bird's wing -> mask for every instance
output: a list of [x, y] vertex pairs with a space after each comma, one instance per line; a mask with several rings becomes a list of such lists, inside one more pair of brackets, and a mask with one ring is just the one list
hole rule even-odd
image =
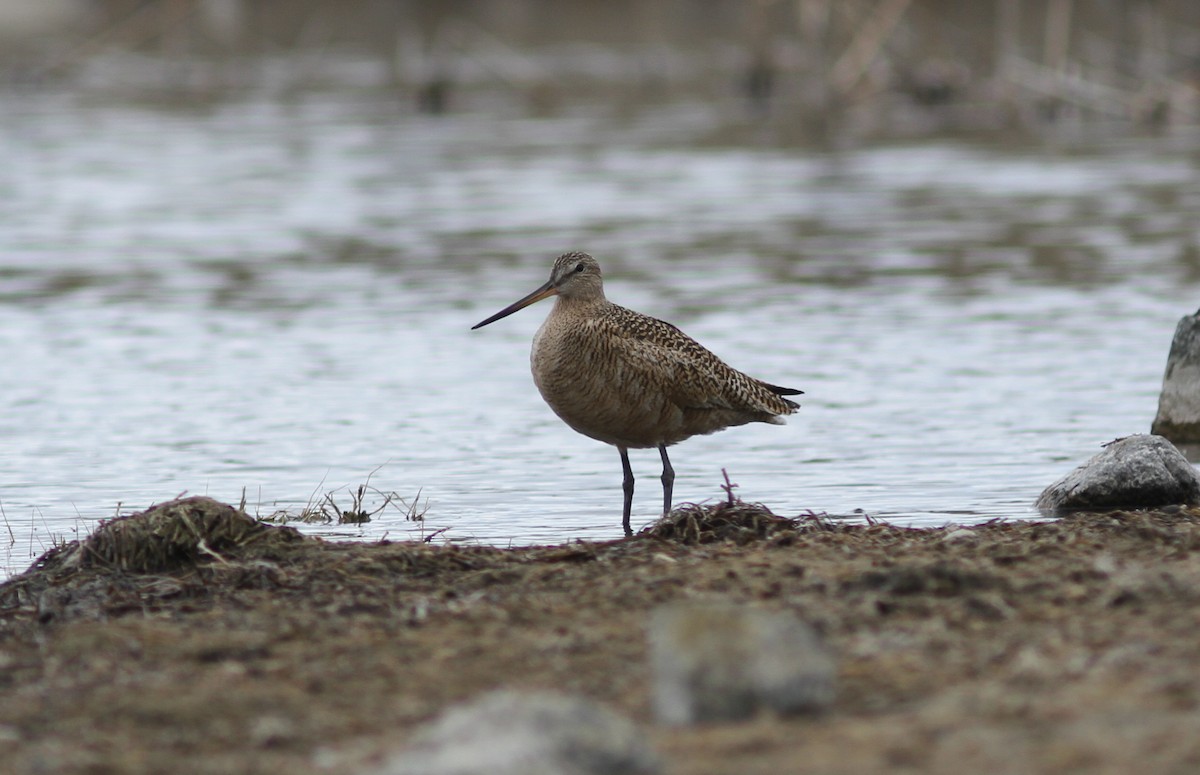
[[612, 346], [622, 352], [621, 364], [622, 378], [661, 391], [671, 402], [684, 409], [723, 409], [761, 411], [761, 407], [753, 406], [740, 399], [738, 391], [729, 389], [737, 382], [751, 379], [727, 365], [711, 352], [670, 323], [636, 313], [629, 313], [637, 317], [618, 321], [598, 321]]

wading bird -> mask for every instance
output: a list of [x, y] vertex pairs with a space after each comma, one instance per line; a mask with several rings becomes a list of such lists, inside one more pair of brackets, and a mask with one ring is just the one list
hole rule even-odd
[[531, 355], [532, 376], [545, 401], [567, 425], [584, 435], [618, 447], [624, 474], [623, 529], [631, 536], [630, 518], [634, 481], [628, 455], [629, 448], [657, 448], [661, 454], [664, 515], [671, 511], [674, 474], [666, 448], [689, 437], [752, 422], [784, 424], [783, 416], [794, 413], [800, 405], [782, 396], [797, 395], [803, 391], [772, 385], [737, 371], [671, 324], [609, 302], [605, 296], [600, 265], [587, 253], [571, 252], [557, 257], [549, 280], [538, 289], [472, 327], [476, 330], [547, 297], [558, 296], [554, 307], [534, 337]]

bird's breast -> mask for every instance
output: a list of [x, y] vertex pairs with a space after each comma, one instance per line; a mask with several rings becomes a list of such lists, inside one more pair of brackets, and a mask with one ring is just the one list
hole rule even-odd
[[545, 401], [559, 417], [577, 432], [607, 443], [631, 447], [649, 447], [674, 442], [682, 412], [669, 401], [662, 384], [655, 384], [653, 364], [647, 363], [629, 343], [607, 334], [602, 327], [585, 325], [563, 326], [548, 318], [535, 336], [531, 353], [531, 368], [534, 380]]

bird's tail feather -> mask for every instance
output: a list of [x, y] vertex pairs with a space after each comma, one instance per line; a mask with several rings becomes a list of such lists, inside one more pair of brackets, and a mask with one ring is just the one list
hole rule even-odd
[[[773, 393], [779, 396], [798, 395], [804, 394], [801, 390], [783, 387], [766, 383], [762, 384]], [[790, 409], [797, 409], [801, 406], [798, 403], [786, 398], [780, 398]]]
[[768, 383], [763, 383], [769, 390], [778, 395], [784, 396], [791, 395], [800, 395], [804, 393], [804, 391], [796, 389], [788, 388], [770, 384]]

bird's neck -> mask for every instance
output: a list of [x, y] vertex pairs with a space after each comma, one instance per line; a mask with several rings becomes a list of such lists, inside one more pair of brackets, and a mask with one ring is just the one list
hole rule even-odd
[[609, 303], [602, 293], [596, 296], [576, 297], [559, 295], [556, 299], [554, 313], [561, 315], [574, 315], [585, 314], [604, 307]]

